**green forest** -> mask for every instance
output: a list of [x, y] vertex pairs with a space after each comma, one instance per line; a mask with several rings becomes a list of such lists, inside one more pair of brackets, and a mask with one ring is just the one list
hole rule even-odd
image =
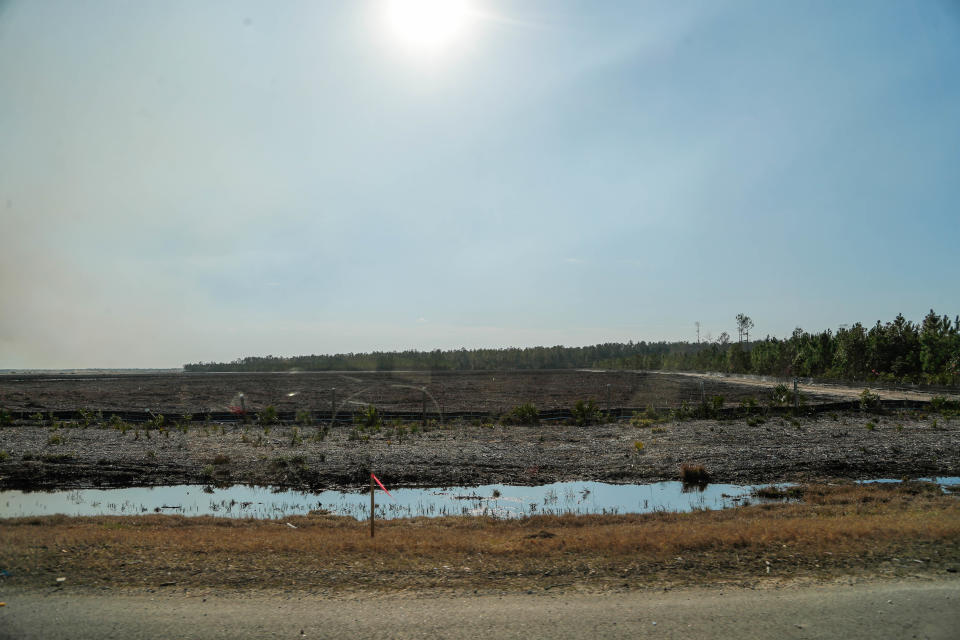
[[725, 372], [867, 381], [904, 382], [956, 385], [960, 379], [960, 317], [941, 316], [931, 310], [918, 325], [899, 315], [890, 322], [876, 324], [868, 328], [859, 323], [839, 329], [810, 333], [798, 328], [787, 338], [766, 337], [760, 340], [749, 341], [750, 318], [742, 314], [736, 316], [741, 338], [732, 342], [725, 332], [714, 342], [647, 342], [607, 343], [581, 347], [543, 347], [354, 353], [287, 357], [267, 356], [241, 358], [229, 363], [196, 363], [183, 366], [189, 372], [329, 371], [454, 370], [595, 368]]

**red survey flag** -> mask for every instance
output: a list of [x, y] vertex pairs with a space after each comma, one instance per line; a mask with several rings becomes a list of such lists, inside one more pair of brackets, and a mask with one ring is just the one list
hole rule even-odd
[[378, 477], [377, 476], [371, 472], [371, 476], [385, 493], [393, 499], [393, 497], [385, 487]]

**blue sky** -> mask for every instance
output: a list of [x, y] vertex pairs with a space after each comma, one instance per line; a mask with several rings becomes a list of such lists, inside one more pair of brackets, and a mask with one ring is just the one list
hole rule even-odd
[[818, 330], [852, 322], [960, 312], [960, 9], [952, 2], [598, 2], [473, 0], [471, 19], [450, 43], [429, 51], [406, 47], [382, 25], [386, 2], [0, 2], [0, 367], [160, 367], [250, 355], [553, 344], [577, 345], [616, 340], [694, 339], [695, 320], [714, 336], [735, 331], [734, 316], [742, 311], [755, 319], [755, 335], [788, 335], [795, 326]]

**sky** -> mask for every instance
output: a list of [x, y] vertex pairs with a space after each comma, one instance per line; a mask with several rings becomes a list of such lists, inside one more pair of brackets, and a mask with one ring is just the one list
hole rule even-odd
[[467, 0], [418, 15], [418, 0], [285, 2], [0, 0], [0, 368], [162, 367], [243, 357], [381, 350], [593, 344], [607, 341], [694, 340], [697, 320], [704, 338], [736, 333], [735, 314], [745, 313], [755, 321], [754, 337], [890, 320], [899, 312], [917, 321], [931, 308], [952, 317], [960, 311], [960, 8], [953, 0], [756, 2]]

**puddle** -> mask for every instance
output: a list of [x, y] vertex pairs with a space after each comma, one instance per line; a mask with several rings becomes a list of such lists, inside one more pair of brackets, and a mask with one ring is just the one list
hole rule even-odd
[[[596, 482], [567, 482], [537, 486], [489, 485], [471, 487], [392, 489], [393, 500], [381, 491], [377, 491], [377, 517], [386, 519], [423, 516], [480, 515], [509, 518], [540, 514], [614, 514], [728, 508], [749, 500], [753, 485], [712, 484], [705, 487], [684, 487], [679, 481], [637, 485], [619, 485]], [[306, 514], [313, 510], [325, 510], [332, 514], [367, 519], [369, 512], [369, 493], [330, 491], [312, 493], [239, 485], [223, 488], [206, 488], [202, 485], [180, 485], [163, 487], [42, 492], [0, 491], [0, 518], [58, 514], [73, 515], [137, 515], [151, 512], [267, 519]]]
[[[720, 509], [765, 501], [751, 496], [751, 492], [762, 485], [711, 484], [704, 487], [686, 487], [679, 482], [621, 485], [596, 482], [565, 482], [538, 486], [488, 485], [468, 487], [404, 489], [391, 490], [393, 500], [378, 489], [376, 511], [379, 519], [460, 515], [487, 515], [500, 518], [514, 518], [540, 514], [615, 514], [663, 512], [684, 512], [700, 509]], [[0, 518], [59, 514], [72, 515], [137, 515], [151, 513], [216, 516], [238, 518], [276, 519], [321, 510], [337, 515], [366, 519], [369, 513], [369, 493], [330, 491], [314, 493], [239, 485], [223, 488], [206, 488], [202, 485], [179, 485], [163, 487], [42, 492], [0, 491]], [[960, 485], [960, 478], [925, 479], [937, 482], [946, 488]], [[883, 479], [875, 482], [895, 482]]]
[[[916, 481], [923, 482], [931, 482], [940, 485], [944, 492], [953, 493], [960, 485], [960, 477], [925, 477], [921, 478], [917, 478]], [[899, 483], [903, 481], [902, 479], [884, 478], [880, 479], [874, 479], [857, 481], [858, 484], [886, 483]]]

